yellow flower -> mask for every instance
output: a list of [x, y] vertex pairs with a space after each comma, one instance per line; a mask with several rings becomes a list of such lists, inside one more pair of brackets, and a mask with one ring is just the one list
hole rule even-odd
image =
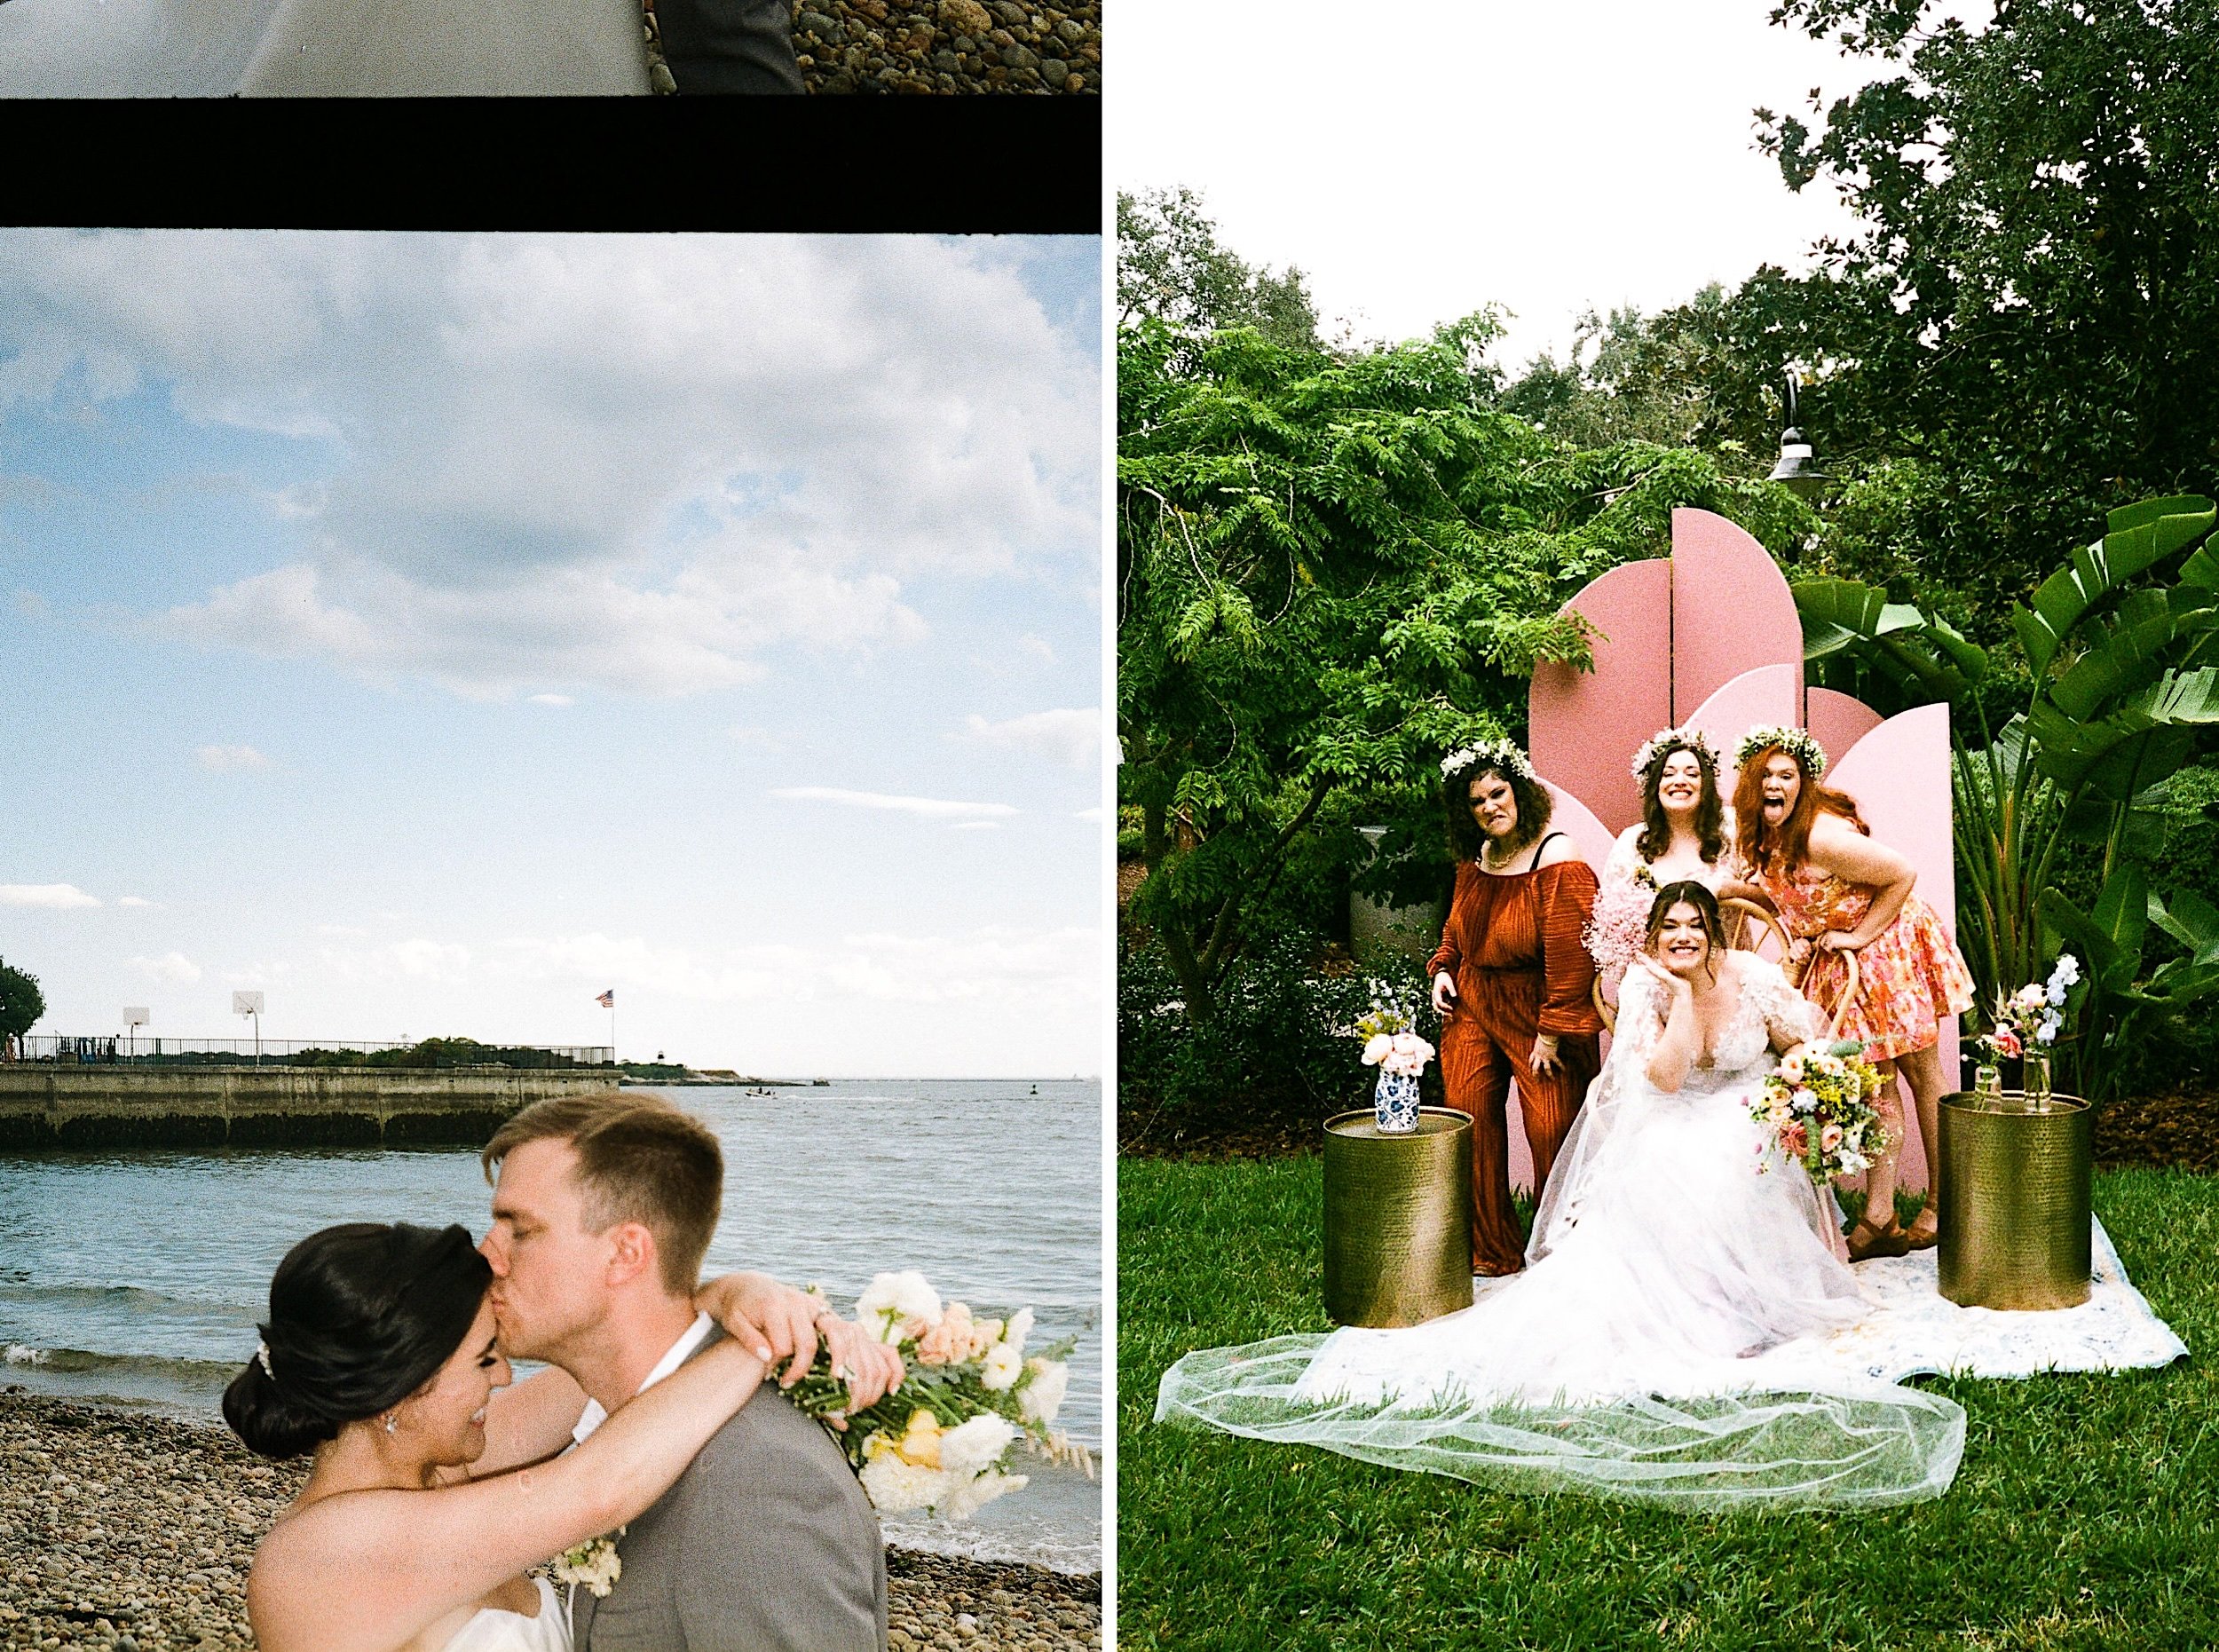
[[939, 1439], [942, 1430], [937, 1419], [929, 1410], [920, 1408], [912, 1412], [904, 1435], [896, 1448], [904, 1460], [913, 1466], [937, 1469], [940, 1466]]

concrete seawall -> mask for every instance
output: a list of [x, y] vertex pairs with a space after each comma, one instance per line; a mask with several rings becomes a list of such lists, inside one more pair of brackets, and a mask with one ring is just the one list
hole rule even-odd
[[612, 1071], [539, 1071], [483, 1066], [429, 1070], [291, 1067], [233, 1068], [79, 1067], [0, 1065], [0, 1150], [186, 1146], [477, 1144], [484, 1142], [502, 1121], [534, 1101], [613, 1088], [619, 1076]]

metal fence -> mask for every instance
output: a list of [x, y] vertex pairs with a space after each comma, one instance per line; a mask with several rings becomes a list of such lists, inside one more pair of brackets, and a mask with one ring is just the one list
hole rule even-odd
[[570, 1069], [614, 1066], [613, 1047], [479, 1045], [448, 1039], [407, 1041], [261, 1039], [187, 1039], [118, 1035], [28, 1035], [20, 1040], [20, 1061], [68, 1065], [295, 1065], [430, 1068], [485, 1064], [534, 1069]]

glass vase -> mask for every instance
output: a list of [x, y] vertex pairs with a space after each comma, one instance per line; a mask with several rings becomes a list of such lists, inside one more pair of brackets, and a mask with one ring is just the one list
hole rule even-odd
[[2002, 1079], [2000, 1067], [1993, 1062], [1984, 1062], [1976, 1068], [1974, 1093], [1983, 1098], [2000, 1099], [2002, 1093]]
[[2023, 1087], [2028, 1111], [2041, 1111], [2047, 1108], [2052, 1095], [2050, 1055], [2029, 1050], [2023, 1058]]
[[1384, 1134], [1414, 1134], [1417, 1127], [1419, 1110], [1419, 1084], [1417, 1076], [1380, 1071], [1375, 1090], [1375, 1118], [1378, 1130]]

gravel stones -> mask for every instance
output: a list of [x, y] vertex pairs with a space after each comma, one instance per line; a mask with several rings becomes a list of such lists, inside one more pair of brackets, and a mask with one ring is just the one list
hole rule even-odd
[[[241, 1652], [251, 1647], [244, 1606], [245, 1580], [257, 1541], [304, 1480], [306, 1463], [274, 1465], [251, 1456], [226, 1431], [149, 1414], [104, 1409], [35, 1395], [13, 1387], [0, 1391], [0, 1648], [97, 1648], [122, 1652]], [[986, 1652], [1066, 1652], [1102, 1647], [1100, 1579], [889, 1550], [890, 1646], [901, 1652], [954, 1646]]]
[[890, 92], [901, 93], [1031, 92], [1099, 94], [1101, 88], [1101, 7], [1098, 0], [1031, 7], [1013, 0], [795, 0], [794, 41], [806, 88], [813, 93]]

